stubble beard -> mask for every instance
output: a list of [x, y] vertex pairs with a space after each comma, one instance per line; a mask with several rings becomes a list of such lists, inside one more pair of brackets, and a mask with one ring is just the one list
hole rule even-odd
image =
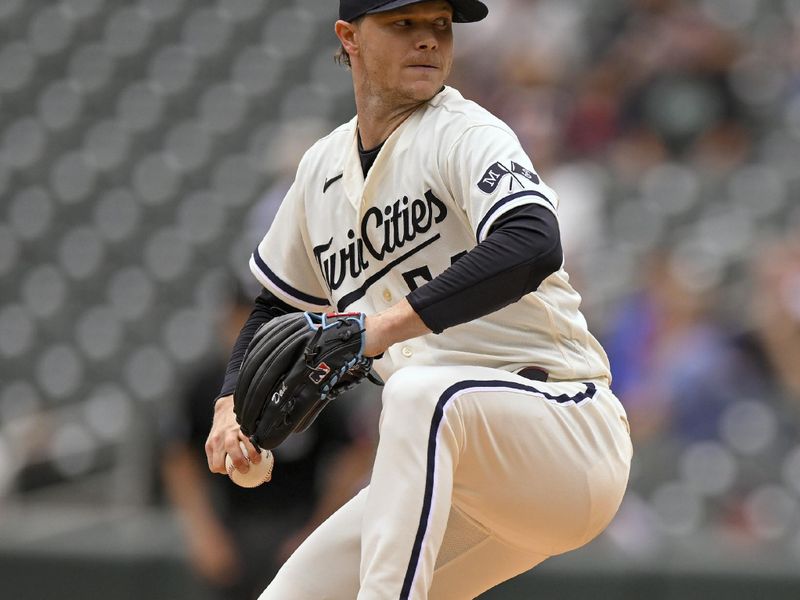
[[362, 88], [373, 103], [378, 104], [388, 109], [401, 109], [411, 106], [424, 104], [437, 95], [442, 85], [432, 85], [431, 89], [423, 91], [411, 84], [406, 84], [401, 80], [395, 83], [389, 81], [385, 74], [393, 72], [391, 66], [383, 64], [379, 61], [375, 62], [370, 61], [365, 51], [365, 76], [362, 82]]
[[389, 82], [367, 79], [365, 88], [370, 97], [377, 103], [388, 109], [400, 109], [423, 104], [431, 100], [438, 92], [440, 86], [436, 86], [436, 89], [425, 90], [416, 88], [412, 85], [405, 85], [401, 84], [393, 85]]

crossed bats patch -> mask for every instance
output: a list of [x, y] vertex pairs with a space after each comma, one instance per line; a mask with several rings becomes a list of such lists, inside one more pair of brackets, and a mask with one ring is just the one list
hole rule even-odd
[[523, 183], [517, 178], [517, 175], [521, 176], [536, 184], [540, 184], [540, 179], [535, 173], [524, 167], [512, 161], [510, 168], [505, 166], [501, 162], [497, 162], [490, 166], [477, 184], [480, 190], [488, 194], [495, 192], [503, 179], [507, 176], [512, 176], [511, 188], [515, 180], [521, 187], [525, 187]]

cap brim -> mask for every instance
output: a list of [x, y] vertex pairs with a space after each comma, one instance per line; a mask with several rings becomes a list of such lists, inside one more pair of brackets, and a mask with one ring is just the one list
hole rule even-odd
[[[453, 22], [476, 22], [482, 20], [488, 15], [488, 7], [482, 2], [478, 0], [447, 0], [454, 8]], [[392, 0], [377, 8], [371, 10], [366, 14], [371, 14], [385, 12], [397, 9], [412, 4], [423, 2], [428, 0]]]

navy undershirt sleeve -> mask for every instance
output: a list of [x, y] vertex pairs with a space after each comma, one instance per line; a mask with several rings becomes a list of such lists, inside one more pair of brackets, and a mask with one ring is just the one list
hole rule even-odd
[[536, 290], [544, 279], [561, 268], [563, 258], [557, 217], [548, 209], [538, 204], [529, 204], [509, 211], [496, 220], [486, 238], [433, 280], [413, 291], [406, 298], [429, 329], [435, 333], [440, 333], [447, 328], [474, 320], [517, 301], [526, 294]]
[[248, 346], [250, 342], [261, 325], [278, 316], [292, 312], [299, 312], [299, 310], [283, 302], [266, 289], [262, 289], [260, 295], [255, 299], [253, 309], [241, 330], [232, 350], [222, 387], [216, 399], [230, 395], [234, 392], [238, 378], [241, 365]]

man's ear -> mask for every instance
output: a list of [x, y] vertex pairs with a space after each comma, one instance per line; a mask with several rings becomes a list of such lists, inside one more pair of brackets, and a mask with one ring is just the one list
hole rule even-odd
[[354, 23], [346, 22], [348, 21], [338, 20], [335, 24], [335, 32], [343, 47], [348, 54], [352, 56], [358, 54], [359, 46], [358, 42], [357, 27]]

